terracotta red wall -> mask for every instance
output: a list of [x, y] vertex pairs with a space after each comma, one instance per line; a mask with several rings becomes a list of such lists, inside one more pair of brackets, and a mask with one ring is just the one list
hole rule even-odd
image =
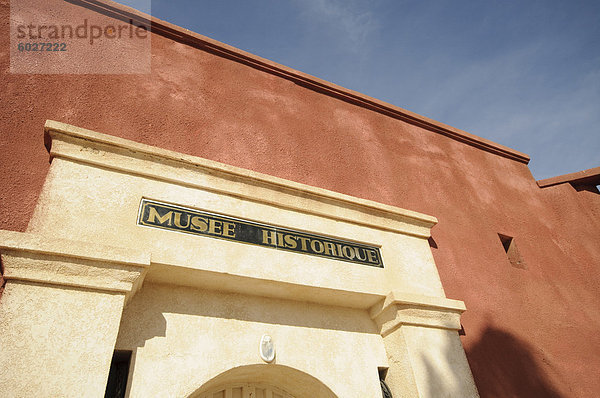
[[[468, 309], [462, 318], [465, 332], [463, 343], [479, 389], [483, 397], [591, 397], [600, 392], [600, 308], [600, 223], [585, 199], [568, 184], [539, 189], [525, 164], [478, 149], [439, 134], [298, 85], [292, 81], [174, 41], [160, 35], [152, 35], [152, 73], [148, 75], [9, 75], [7, 52], [1, 54], [0, 99], [0, 229], [25, 231], [49, 166], [43, 142], [43, 122], [51, 119], [109, 134], [424, 213], [438, 217], [440, 223], [433, 228], [432, 250], [448, 297], [464, 300]], [[528, 269], [518, 269], [510, 265], [497, 234], [514, 236]], [[8, 47], [8, 3], [0, 2], [2, 13], [0, 47]]]

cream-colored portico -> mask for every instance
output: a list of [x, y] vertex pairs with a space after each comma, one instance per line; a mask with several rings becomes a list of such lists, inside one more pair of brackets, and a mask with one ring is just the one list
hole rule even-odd
[[[103, 397], [113, 350], [133, 351], [127, 390], [129, 397], [207, 397], [214, 393], [231, 396], [236, 388], [245, 396], [288, 394], [294, 397], [381, 397], [380, 372], [387, 370], [386, 380], [395, 397], [478, 396], [458, 334], [463, 302], [446, 299], [427, 240], [436, 218], [89, 131], [49, 120], [45, 126], [52, 164], [37, 207], [26, 234], [0, 230], [0, 252], [7, 282], [0, 304], [0, 338], [5, 366], [0, 371], [0, 396], [26, 396]], [[242, 219], [379, 247], [384, 264], [383, 268], [137, 225], [140, 203], [144, 198]], [[275, 361], [267, 363], [259, 356], [259, 342], [264, 334], [271, 336], [276, 348]]]

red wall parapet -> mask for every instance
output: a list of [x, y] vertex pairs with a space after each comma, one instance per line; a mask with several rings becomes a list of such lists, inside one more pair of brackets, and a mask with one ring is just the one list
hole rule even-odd
[[352, 90], [343, 87], [255, 55], [151, 16], [126, 6], [107, 0], [69, 0], [70, 2], [125, 21], [130, 20], [146, 24], [150, 24], [152, 33], [161, 35], [176, 41], [214, 54], [292, 81], [299, 85], [406, 122], [445, 136], [474, 147], [526, 164], [530, 162], [530, 157], [521, 152], [437, 121]]
[[565, 183], [570, 183], [573, 185], [596, 185], [600, 184], [600, 167], [593, 168], [577, 172], [553, 177], [547, 179], [539, 180], [538, 179], [537, 183], [540, 188], [543, 188]]

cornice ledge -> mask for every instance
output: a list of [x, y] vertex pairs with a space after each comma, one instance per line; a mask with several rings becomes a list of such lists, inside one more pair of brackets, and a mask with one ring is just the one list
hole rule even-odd
[[[251, 185], [263, 187], [275, 191], [288, 193], [298, 197], [307, 198], [326, 203], [331, 203], [355, 209], [364, 213], [395, 219], [403, 223], [417, 227], [419, 231], [408, 234], [426, 238], [430, 237], [429, 230], [438, 222], [435, 217], [404, 209], [344, 194], [228, 165], [199, 157], [184, 154], [140, 143], [51, 120], [45, 122], [45, 144], [52, 158], [64, 158], [117, 169], [121, 171], [168, 180], [170, 179], [163, 175], [157, 175], [149, 170], [135, 170], [131, 165], [121, 168], [106, 164], [106, 160], [92, 159], [93, 154], [73, 150], [53, 143], [64, 143], [115, 152], [120, 155], [155, 162], [175, 163], [179, 166], [236, 181], [243, 181]], [[332, 218], [337, 218], [330, 213], [313, 213]], [[173, 181], [190, 185], [190, 183], [173, 179]], [[244, 196], [237, 191], [234, 196]], [[382, 229], [397, 230], [383, 226]], [[273, 202], [274, 205], [281, 206], [281, 204]]]
[[0, 254], [4, 268], [4, 280], [18, 280], [51, 285], [74, 287], [124, 294], [128, 299], [139, 289], [150, 264], [150, 254], [135, 249], [102, 245], [70, 240], [54, 238], [28, 233], [0, 230]]
[[370, 315], [377, 325], [380, 331], [380, 334], [384, 337], [391, 333], [402, 325], [412, 325], [454, 330], [461, 330], [460, 315], [467, 309], [462, 301], [454, 300], [441, 297], [426, 296], [393, 291], [388, 294], [386, 298], [373, 306], [370, 310]]

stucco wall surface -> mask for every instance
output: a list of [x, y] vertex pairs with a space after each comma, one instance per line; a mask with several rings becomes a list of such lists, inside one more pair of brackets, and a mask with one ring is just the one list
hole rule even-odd
[[118, 328], [119, 318], [111, 315], [122, 312], [124, 296], [63, 286], [42, 286], [38, 284], [18, 281], [9, 284], [3, 294], [0, 309], [0, 339], [3, 365], [0, 369], [0, 395], [7, 398], [30, 397], [65, 397], [102, 396], [105, 390], [112, 351]]
[[[30, 219], [48, 169], [48, 156], [41, 144], [45, 120], [52, 119], [144, 143], [202, 157], [331, 190], [436, 216], [439, 221], [432, 234], [432, 251], [447, 296], [464, 300], [468, 310], [462, 318], [465, 334], [462, 340], [481, 396], [520, 396], [593, 397], [600, 388], [596, 372], [600, 365], [600, 272], [600, 228], [587, 209], [587, 201], [574, 201], [580, 194], [567, 184], [539, 189], [525, 164], [465, 144], [439, 134], [304, 87], [291, 81], [157, 34], [152, 37], [152, 73], [145, 75], [9, 75], [7, 52], [0, 55], [0, 171], [0, 228], [24, 232]], [[496, 234], [513, 235], [526, 264], [526, 269], [512, 268]], [[9, 2], [1, 1], [0, 48], [8, 48]], [[76, 6], [65, 3], [66, 12], [76, 12]]]

